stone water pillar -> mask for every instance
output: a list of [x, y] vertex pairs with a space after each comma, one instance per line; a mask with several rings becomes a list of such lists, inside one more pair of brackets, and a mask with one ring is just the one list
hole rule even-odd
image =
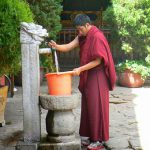
[[73, 93], [72, 95], [64, 96], [54, 96], [46, 94], [40, 95], [40, 103], [42, 107], [48, 111], [46, 119], [46, 129], [48, 134], [47, 136], [47, 140], [50, 142], [47, 144], [41, 144], [40, 146], [40, 150], [50, 149], [61, 150], [80, 150], [80, 141], [75, 139], [75, 118], [73, 113], [73, 109], [75, 109], [78, 105], [79, 99], [79, 93]]
[[38, 142], [40, 141], [41, 133], [41, 123], [40, 114], [39, 95], [40, 80], [39, 71], [39, 46], [44, 39], [43, 38], [47, 36], [48, 36], [47, 30], [42, 28], [42, 26], [34, 24], [35, 23], [27, 23], [23, 22], [22, 24], [21, 22], [21, 28], [20, 39], [21, 43], [22, 61], [22, 76], [23, 96], [23, 109], [24, 115], [23, 119], [24, 133], [24, 142]]

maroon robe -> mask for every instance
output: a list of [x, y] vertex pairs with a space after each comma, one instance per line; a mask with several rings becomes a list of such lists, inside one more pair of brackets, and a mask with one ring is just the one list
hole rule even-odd
[[80, 74], [80, 78], [79, 89], [82, 94], [82, 95], [81, 118], [79, 135], [89, 137], [91, 141], [107, 141], [109, 138], [109, 90], [113, 90], [115, 83], [116, 79], [116, 75], [113, 61], [109, 46], [106, 39], [103, 34], [97, 27], [93, 26], [92, 26], [88, 33], [86, 37], [79, 36], [80, 54], [80, 62], [81, 66], [82, 66], [96, 59], [96, 58], [100, 58], [101, 60], [101, 64], [87, 71], [85, 71]]

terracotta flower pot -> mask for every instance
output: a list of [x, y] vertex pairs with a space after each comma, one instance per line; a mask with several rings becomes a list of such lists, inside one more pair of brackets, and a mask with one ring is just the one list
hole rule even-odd
[[6, 86], [2, 87], [0, 89], [0, 126], [6, 125], [5, 124], [4, 115], [6, 103], [7, 101], [7, 97], [8, 87]]
[[118, 81], [119, 85], [127, 87], [136, 88], [136, 87], [140, 87], [144, 84], [144, 80], [142, 78], [140, 74], [136, 73], [133, 72], [129, 70], [125, 70], [123, 73], [119, 73], [118, 76]]
[[5, 76], [3, 75], [4, 76], [0, 76], [0, 86], [4, 86], [5, 84]]
[[67, 71], [69, 72], [52, 73], [50, 73], [46, 74], [47, 81], [48, 85], [48, 90], [50, 91], [48, 91], [50, 95], [71, 95], [72, 88], [71, 83], [72, 85], [72, 73], [74, 72], [70, 71]]

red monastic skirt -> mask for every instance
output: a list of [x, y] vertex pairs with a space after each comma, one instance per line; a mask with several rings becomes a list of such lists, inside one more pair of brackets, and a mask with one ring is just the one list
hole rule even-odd
[[[109, 138], [109, 85], [108, 80], [103, 67], [99, 68], [99, 67], [91, 69], [87, 72], [87, 76], [86, 81], [82, 90], [82, 97], [81, 116], [80, 129], [79, 133], [81, 137], [82, 136], [90, 137], [91, 142], [92, 141], [107, 141]], [[83, 75], [80, 79], [81, 80], [85, 79], [84, 78], [82, 79]]]

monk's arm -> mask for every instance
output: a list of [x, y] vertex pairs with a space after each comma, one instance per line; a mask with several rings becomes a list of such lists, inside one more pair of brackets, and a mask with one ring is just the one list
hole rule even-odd
[[74, 71], [74, 75], [80, 75], [81, 72], [91, 69], [97, 66], [101, 63], [101, 59], [99, 58], [98, 58], [94, 60], [85, 65], [78, 68], [76, 68], [72, 71]]
[[57, 50], [62, 52], [66, 52], [71, 50], [79, 46], [78, 35], [74, 40], [67, 44], [62, 44], [60, 45], [53, 41], [49, 42], [49, 46], [51, 46]]

